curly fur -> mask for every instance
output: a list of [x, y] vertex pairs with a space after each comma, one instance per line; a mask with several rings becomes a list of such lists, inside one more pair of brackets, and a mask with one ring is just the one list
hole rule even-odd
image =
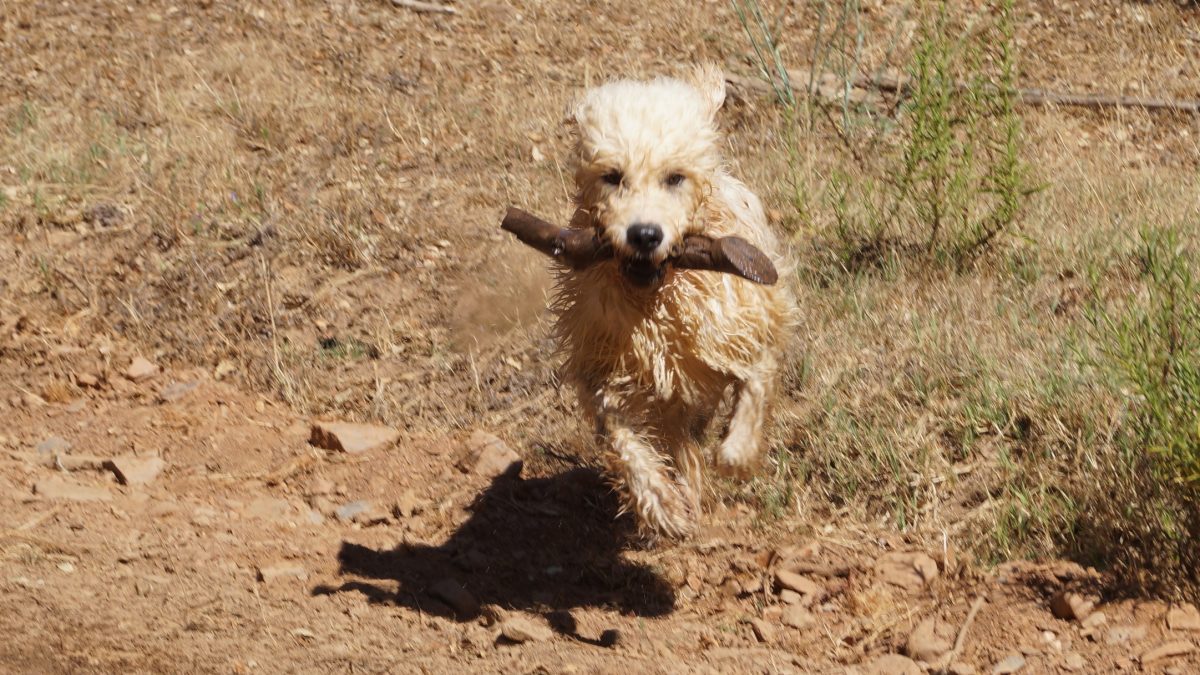
[[[706, 465], [743, 476], [760, 461], [764, 424], [775, 389], [781, 353], [793, 323], [794, 302], [785, 285], [761, 286], [730, 275], [676, 270], [662, 263], [685, 234], [737, 235], [751, 241], [786, 269], [777, 239], [768, 226], [759, 198], [723, 168], [715, 117], [724, 99], [724, 78], [716, 68], [698, 67], [687, 80], [617, 81], [585, 92], [568, 117], [575, 129], [576, 228], [592, 228], [614, 245], [616, 259], [579, 271], [560, 269], [554, 305], [557, 335], [565, 357], [564, 376], [575, 388], [609, 452], [612, 474], [631, 510], [648, 533], [674, 538], [694, 533], [704, 491]], [[731, 391], [734, 403], [726, 434], [717, 449], [702, 448], [706, 431], [722, 401]], [[652, 223], [662, 228], [663, 242], [649, 255], [631, 248], [626, 233], [636, 223]], [[632, 260], [661, 267], [661, 276], [648, 285], [629, 278], [622, 265]]]

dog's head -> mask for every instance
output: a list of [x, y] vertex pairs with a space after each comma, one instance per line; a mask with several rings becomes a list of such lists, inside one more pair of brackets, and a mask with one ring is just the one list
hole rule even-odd
[[589, 214], [599, 236], [613, 246], [622, 274], [636, 286], [653, 287], [661, 281], [666, 260], [685, 235], [703, 232], [703, 218], [698, 217], [720, 165], [715, 117], [725, 98], [724, 75], [714, 66], [697, 67], [687, 79], [662, 78], [648, 82], [628, 81], [611, 82], [586, 92], [567, 115], [576, 133], [575, 176], [580, 207]]

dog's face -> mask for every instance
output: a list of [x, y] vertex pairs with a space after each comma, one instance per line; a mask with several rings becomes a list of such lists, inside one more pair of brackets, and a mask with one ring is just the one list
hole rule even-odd
[[637, 287], [654, 287], [662, 280], [666, 259], [685, 235], [703, 231], [703, 219], [698, 217], [720, 163], [714, 118], [725, 97], [724, 76], [715, 68], [699, 68], [689, 81], [665, 78], [647, 82], [619, 81], [587, 91], [568, 116], [576, 131], [575, 175], [581, 207], [588, 212], [599, 235], [613, 247], [622, 274]]

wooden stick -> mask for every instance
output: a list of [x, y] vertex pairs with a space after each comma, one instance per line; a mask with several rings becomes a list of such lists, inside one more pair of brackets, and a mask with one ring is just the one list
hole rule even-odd
[[968, 631], [978, 612], [986, 601], [983, 597], [977, 597], [973, 602], [956, 638], [952, 649], [939, 660], [938, 667], [945, 668], [952, 664], [961, 654], [965, 644], [965, 639]]
[[390, 0], [394, 6], [411, 10], [416, 12], [429, 13], [439, 13], [452, 15], [458, 13], [457, 9], [451, 7], [418, 0]]
[[[1054, 105], [1096, 108], [1142, 108], [1149, 111], [1173, 111], [1200, 114], [1200, 100], [1178, 100], [1097, 94], [1059, 93], [1036, 88], [1023, 88], [1016, 91], [1018, 103], [1031, 106], [1050, 106]], [[910, 94], [913, 88], [910, 79], [887, 75], [859, 75], [850, 82], [855, 88], [872, 89], [889, 93]], [[736, 87], [762, 94], [773, 94], [773, 89], [766, 83], [758, 79], [729, 74], [725, 80]], [[793, 82], [808, 82], [811, 74], [805, 71], [788, 69], [788, 79]], [[832, 73], [823, 73], [812, 79], [816, 82], [834, 80], [840, 83], [845, 81]], [[961, 90], [967, 88], [967, 84], [959, 83], [955, 86]]]

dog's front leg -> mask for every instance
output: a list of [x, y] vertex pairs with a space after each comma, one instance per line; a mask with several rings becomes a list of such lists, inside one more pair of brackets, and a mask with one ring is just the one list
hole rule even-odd
[[763, 431], [774, 385], [776, 366], [773, 358], [766, 357], [744, 379], [736, 381], [734, 409], [727, 432], [717, 454], [717, 462], [720, 469], [727, 473], [744, 476], [758, 463], [761, 452]]
[[637, 431], [624, 414], [602, 396], [597, 415], [597, 424], [611, 450], [612, 471], [618, 479], [628, 510], [634, 513], [641, 527], [648, 529], [654, 534], [675, 538], [687, 537], [695, 530], [696, 516], [694, 490], [668, 466], [665, 457], [653, 447], [647, 437]]

